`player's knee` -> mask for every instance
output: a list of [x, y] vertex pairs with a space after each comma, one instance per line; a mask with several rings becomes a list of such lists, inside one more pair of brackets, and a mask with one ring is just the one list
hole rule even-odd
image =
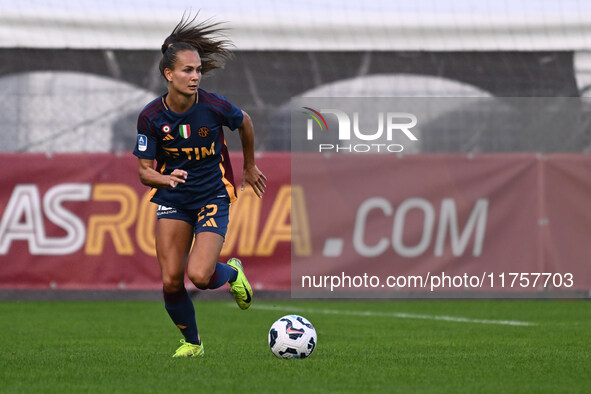
[[164, 291], [171, 293], [179, 291], [184, 287], [184, 282], [182, 277], [166, 275], [163, 275], [162, 279]]
[[188, 270], [187, 274], [189, 278], [196, 287], [203, 290], [208, 288], [212, 273], [201, 270]]

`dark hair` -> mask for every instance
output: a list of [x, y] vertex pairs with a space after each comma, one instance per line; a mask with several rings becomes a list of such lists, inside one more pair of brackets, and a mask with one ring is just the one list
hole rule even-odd
[[200, 54], [202, 65], [202, 75], [214, 69], [223, 68], [226, 60], [231, 59], [234, 54], [227, 48], [233, 44], [227, 39], [223, 37], [224, 28], [219, 27], [221, 23], [217, 22], [213, 22], [209, 19], [199, 23], [194, 24], [198, 13], [192, 18], [183, 16], [181, 20], [165, 40], [161, 48], [163, 55], [159, 65], [160, 71], [163, 76], [166, 68], [172, 68], [177, 59], [178, 53], [185, 50], [195, 50]]

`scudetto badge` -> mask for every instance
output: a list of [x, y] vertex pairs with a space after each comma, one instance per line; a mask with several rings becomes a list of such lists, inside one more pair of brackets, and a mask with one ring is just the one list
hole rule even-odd
[[184, 138], [186, 139], [190, 137], [191, 133], [190, 125], [189, 124], [179, 125], [179, 135]]

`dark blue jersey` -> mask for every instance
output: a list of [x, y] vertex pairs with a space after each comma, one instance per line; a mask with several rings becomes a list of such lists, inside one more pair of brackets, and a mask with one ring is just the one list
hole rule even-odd
[[190, 109], [183, 113], [175, 113], [167, 107], [164, 95], [154, 100], [143, 109], [138, 118], [138, 139], [133, 153], [139, 158], [156, 160], [156, 170], [167, 175], [177, 168], [187, 171], [188, 176], [184, 184], [179, 183], [175, 188], [166, 188], [156, 189], [151, 201], [161, 205], [183, 209], [198, 209], [212, 199], [224, 196], [233, 202], [236, 198], [232, 169], [223, 132], [223, 125], [233, 130], [239, 127], [243, 120], [243, 112], [225, 98], [199, 89], [196, 102]]

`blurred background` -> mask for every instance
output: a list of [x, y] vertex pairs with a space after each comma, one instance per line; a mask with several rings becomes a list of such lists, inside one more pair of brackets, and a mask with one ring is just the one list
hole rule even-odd
[[[259, 164], [274, 181], [262, 204], [246, 193], [235, 211], [236, 230], [228, 238], [224, 255], [237, 255], [250, 262], [258, 289], [289, 290], [290, 230], [290, 99], [305, 97], [456, 97], [489, 98], [477, 105], [456, 106], [438, 115], [434, 126], [423, 125], [418, 155], [531, 154], [567, 154], [570, 160], [584, 160], [574, 187], [583, 191], [570, 206], [581, 208], [591, 181], [587, 157], [591, 147], [587, 98], [591, 93], [591, 3], [583, 1], [524, 0], [520, 1], [418, 0], [410, 2], [379, 0], [273, 1], [269, 0], [200, 2], [177, 0], [31, 0], [19, 2], [0, 0], [0, 200], [0, 288], [73, 289], [159, 289], [159, 275], [154, 255], [151, 210], [145, 202], [145, 188], [138, 183], [132, 151], [135, 143], [137, 116], [144, 105], [167, 90], [158, 70], [161, 43], [185, 13], [199, 13], [198, 18], [223, 22], [234, 45], [235, 60], [203, 79], [201, 88], [221, 94], [250, 114], [254, 121]], [[585, 218], [564, 230], [578, 234], [561, 246], [544, 232], [549, 215], [541, 208], [528, 223], [539, 235], [526, 245], [539, 269], [557, 268], [566, 260], [588, 267], [591, 257], [584, 249], [584, 241], [591, 233], [589, 215], [575, 211], [571, 216]], [[530, 101], [518, 110], [528, 114], [528, 124], [517, 122], [506, 98], [546, 98], [553, 100]], [[240, 169], [240, 146], [237, 134], [229, 132], [225, 134]], [[573, 250], [572, 241], [581, 251], [574, 260], [559, 253], [563, 249]], [[583, 278], [581, 289], [590, 289], [588, 277]], [[447, 255], [445, 267], [458, 258]]]
[[[135, 141], [137, 114], [146, 103], [167, 89], [158, 71], [159, 46], [185, 12], [226, 23], [229, 38], [234, 42], [236, 58], [224, 69], [204, 79], [202, 87], [226, 96], [253, 116], [257, 130], [257, 149], [265, 151], [290, 151], [288, 121], [280, 110], [295, 96], [360, 96], [559, 97], [587, 96], [591, 82], [590, 29], [591, 5], [583, 1], [476, 1], [462, 0], [397, 2], [381, 1], [318, 1], [276, 2], [259, 0], [251, 2], [221, 1], [212, 4], [177, 0], [73, 1], [36, 0], [19, 2], [0, 1], [0, 101], [2, 152], [109, 152], [130, 150]], [[490, 145], [485, 134], [470, 145], [460, 142], [463, 136], [450, 134], [428, 151], [590, 151], [589, 133], [582, 132], [559, 144], [542, 135], [528, 144], [516, 138], [501, 148]]]

